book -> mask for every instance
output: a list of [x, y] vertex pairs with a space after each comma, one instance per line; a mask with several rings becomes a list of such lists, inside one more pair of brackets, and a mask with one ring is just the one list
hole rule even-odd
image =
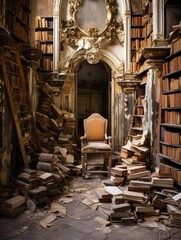
[[120, 176], [127, 176], [127, 169], [125, 169], [117, 167], [113, 167], [112, 169], [111, 167], [111, 175], [112, 173], [117, 175]]
[[174, 180], [171, 178], [160, 178], [154, 177], [153, 176], [152, 181], [153, 186], [162, 187], [168, 187], [172, 188], [173, 186]]
[[181, 192], [172, 197], [174, 201], [178, 203], [179, 205], [181, 202]]
[[110, 214], [110, 218], [111, 220], [125, 217], [129, 217], [133, 215], [133, 213], [129, 211], [121, 211], [123, 212], [120, 211], [118, 212], [111, 212]]
[[119, 212], [130, 211], [131, 209], [131, 205], [128, 203], [122, 203], [120, 204], [113, 204], [112, 208], [113, 212]]
[[127, 179], [130, 180], [134, 179], [138, 179], [142, 177], [149, 176], [151, 176], [151, 171], [147, 170], [148, 171], [141, 172], [130, 174], [127, 175]]
[[8, 208], [14, 209], [24, 204], [25, 204], [26, 200], [27, 199], [23, 196], [19, 196], [21, 195], [17, 196], [16, 196], [9, 199], [4, 202], [4, 206], [6, 206]]
[[21, 214], [25, 211], [26, 207], [26, 204], [23, 204], [15, 208], [10, 208], [8, 207], [4, 204], [2, 204], [0, 208], [0, 212], [6, 216], [9, 217], [15, 217]]
[[135, 191], [124, 190], [122, 195], [125, 200], [130, 200], [135, 201], [144, 202], [149, 198], [142, 193], [134, 192]]
[[113, 196], [112, 199], [112, 203], [115, 204], [125, 203], [125, 200], [122, 195], [118, 196], [120, 195], [116, 196]]
[[147, 170], [146, 167], [147, 166], [135, 166], [131, 167], [132, 166], [128, 167], [128, 173], [131, 174], [142, 172]]
[[132, 151], [127, 149], [126, 150], [123, 146], [120, 153], [121, 158], [126, 158], [130, 157], [135, 153]]
[[141, 186], [143, 185], [137, 186], [136, 186], [129, 184], [128, 186], [128, 190], [131, 191], [139, 192], [146, 193], [150, 193], [150, 186], [143, 186], [145, 185]]
[[96, 188], [94, 191], [95, 194], [99, 201], [100, 202], [111, 202], [112, 195], [106, 192], [104, 188]]
[[144, 213], [145, 212], [151, 212], [155, 209], [154, 208], [153, 206], [136, 206], [136, 207], [135, 211], [138, 212]]

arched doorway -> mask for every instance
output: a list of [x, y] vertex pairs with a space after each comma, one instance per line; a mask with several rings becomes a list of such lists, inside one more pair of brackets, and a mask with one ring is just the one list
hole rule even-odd
[[105, 62], [101, 61], [96, 64], [90, 64], [85, 60], [80, 63], [76, 69], [76, 109], [77, 115], [76, 133], [77, 141], [79, 141], [80, 136], [83, 135], [83, 119], [87, 118], [91, 113], [96, 112], [100, 113], [104, 117], [108, 119], [109, 124], [108, 128], [108, 132], [110, 135], [111, 127], [111, 89], [111, 70], [109, 66]]

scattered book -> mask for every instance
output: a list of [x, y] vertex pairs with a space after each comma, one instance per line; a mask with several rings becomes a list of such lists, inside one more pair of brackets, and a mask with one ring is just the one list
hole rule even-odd
[[174, 183], [174, 180], [171, 178], [162, 178], [152, 177], [152, 182], [153, 186], [160, 187], [165, 187], [172, 188]]
[[26, 198], [23, 196], [19, 196], [21, 195], [17, 196], [11, 198], [7, 200], [1, 205], [1, 209], [0, 209], [3, 214], [9, 217], [13, 217], [17, 216], [22, 213], [23, 213], [26, 207]]
[[99, 202], [111, 202], [112, 195], [106, 192], [104, 188], [96, 188], [94, 191], [97, 198], [98, 198]]
[[129, 174], [127, 175], [127, 179], [130, 180], [134, 179], [138, 179], [142, 177], [149, 176], [151, 176], [151, 171], [147, 170], [147, 171], [140, 172]]
[[123, 190], [123, 195], [122, 193], [124, 199], [127, 200], [142, 202], [144, 202], [149, 198], [147, 197], [142, 193], [140, 193], [132, 191], [125, 190], [124, 192]]
[[114, 174], [116, 174], [118, 176], [127, 176], [127, 169], [122, 168], [118, 167], [115, 167], [111, 168], [111, 175]]
[[135, 212], [136, 211], [138, 213], [152, 212], [154, 209], [154, 207], [152, 206], [136, 206]]
[[119, 212], [130, 211], [131, 209], [131, 205], [128, 203], [122, 203], [120, 204], [113, 204], [112, 208], [113, 212]]

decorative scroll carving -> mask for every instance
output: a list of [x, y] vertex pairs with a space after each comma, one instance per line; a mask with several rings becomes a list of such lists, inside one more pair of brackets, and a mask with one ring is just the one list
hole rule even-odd
[[76, 52], [81, 50], [85, 50], [85, 57], [89, 63], [95, 63], [99, 62], [99, 50], [104, 47], [108, 45], [115, 44], [117, 40], [121, 44], [123, 44], [124, 39], [123, 22], [117, 22], [117, 16], [118, 12], [117, 5], [117, 1], [113, 0], [105, 0], [105, 5], [107, 13], [107, 16], [105, 20], [105, 26], [103, 29], [99, 29], [96, 27], [91, 27], [86, 31], [80, 27], [77, 17], [77, 14], [80, 6], [84, 4], [86, 0], [69, 0], [69, 9], [71, 20], [62, 22], [63, 31], [62, 32], [62, 42], [61, 44], [65, 43], [72, 47]]

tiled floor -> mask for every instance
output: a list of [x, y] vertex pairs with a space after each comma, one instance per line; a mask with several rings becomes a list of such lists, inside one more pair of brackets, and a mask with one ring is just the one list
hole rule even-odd
[[89, 179], [82, 179], [82, 177], [75, 177], [65, 186], [64, 195], [73, 201], [63, 205], [67, 210], [67, 214], [63, 217], [57, 216], [56, 220], [52, 222], [51, 226], [45, 229], [40, 225], [40, 221], [51, 214], [49, 208], [39, 209], [32, 213], [26, 212], [15, 218], [0, 217], [0, 240], [10, 239], [19, 240], [23, 239], [30, 240], [30, 239], [37, 240], [138, 240], [164, 240], [170, 239], [175, 240], [181, 240], [181, 230], [177, 228], [173, 228], [167, 227], [160, 222], [151, 221], [147, 221], [134, 224], [113, 224], [107, 227], [103, 227], [95, 221], [95, 217], [99, 216], [102, 217], [99, 211], [94, 209], [94, 210], [80, 202], [91, 195], [94, 188], [102, 186], [103, 176], [94, 175]]

